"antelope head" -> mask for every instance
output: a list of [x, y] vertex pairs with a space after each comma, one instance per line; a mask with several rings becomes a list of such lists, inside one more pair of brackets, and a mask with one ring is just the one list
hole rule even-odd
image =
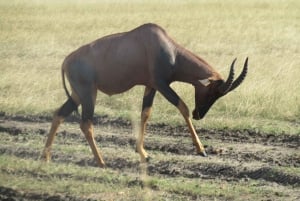
[[203, 118], [210, 108], [215, 102], [217, 99], [225, 95], [236, 88], [237, 87], [241, 84], [246, 76], [248, 68], [248, 58], [246, 58], [242, 72], [236, 80], [234, 80], [234, 65], [236, 61], [236, 59], [234, 59], [231, 65], [230, 70], [228, 77], [226, 81], [222, 80], [208, 80], [210, 79], [199, 80], [198, 84], [196, 85], [195, 86], [195, 108], [192, 114], [193, 114], [193, 119], [194, 119], [198, 120]]

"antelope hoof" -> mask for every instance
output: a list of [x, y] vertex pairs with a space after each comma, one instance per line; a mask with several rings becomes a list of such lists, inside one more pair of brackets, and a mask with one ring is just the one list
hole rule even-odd
[[205, 151], [203, 151], [198, 154], [204, 157], [208, 157], [208, 156]]
[[148, 162], [146, 163], [150, 162], [150, 161], [152, 158], [148, 156], [147, 158], [146, 156], [145, 162]]
[[103, 169], [107, 168], [106, 167], [106, 165], [104, 164], [99, 164], [99, 167]]
[[50, 153], [46, 152], [48, 153], [43, 153], [43, 156], [42, 154], [41, 160], [47, 163], [50, 162], [51, 158]]
[[146, 163], [150, 162], [150, 161], [152, 158], [148, 156], [143, 159], [141, 159], [141, 163]]
[[98, 161], [96, 158], [94, 162], [96, 162], [100, 168], [106, 168], [106, 165], [104, 161], [100, 159]]
[[46, 163], [50, 163], [51, 159], [50, 157], [46, 157], [42, 160], [45, 161]]
[[106, 168], [106, 164], [103, 162], [93, 161], [96, 163], [95, 166], [97, 163], [98, 167], [102, 168]]

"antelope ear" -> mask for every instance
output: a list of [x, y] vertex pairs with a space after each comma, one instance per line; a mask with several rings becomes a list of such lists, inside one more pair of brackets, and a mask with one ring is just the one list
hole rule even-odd
[[207, 86], [210, 84], [210, 80], [208, 79], [202, 79], [204, 80], [199, 80], [199, 81], [202, 85], [206, 87]]

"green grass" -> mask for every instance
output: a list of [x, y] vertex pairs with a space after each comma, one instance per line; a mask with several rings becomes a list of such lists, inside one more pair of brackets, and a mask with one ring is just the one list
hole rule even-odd
[[[239, 2], [231, 0], [225, 1], [216, 0], [210, 1], [205, 0], [199, 1], [133, 1], [129, 3], [125, 1], [40, 1], [36, 0], [24, 1], [13, 0], [9, 1], [0, 0], [0, 105], [1, 111], [13, 114], [42, 114], [49, 115], [64, 102], [66, 98], [61, 82], [60, 67], [63, 60], [69, 53], [82, 45], [105, 35], [118, 32], [127, 31], [144, 23], [153, 22], [161, 25], [179, 43], [202, 57], [217, 69], [226, 78], [231, 60], [238, 56], [236, 68], [239, 73], [245, 57], [249, 55], [249, 73], [244, 83], [236, 90], [217, 102], [209, 112], [204, 121], [195, 122], [196, 125], [207, 128], [249, 128], [272, 132], [300, 133], [299, 123], [300, 115], [300, 61], [299, 57], [300, 47], [300, 29], [299, 25], [300, 9], [300, 2], [296, 0], [252, 1], [248, 0]], [[143, 87], [136, 87], [127, 93], [110, 97], [100, 93], [97, 100], [96, 113], [130, 119], [138, 119], [140, 111], [143, 91]], [[153, 109], [152, 122], [163, 122], [175, 125], [184, 122], [179, 112], [161, 96], [157, 95]], [[183, 98], [192, 110], [194, 106], [194, 91], [191, 86], [181, 83], [173, 83], [174, 88]]]

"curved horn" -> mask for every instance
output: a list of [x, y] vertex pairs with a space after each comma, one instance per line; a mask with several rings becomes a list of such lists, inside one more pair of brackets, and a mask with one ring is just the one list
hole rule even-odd
[[245, 61], [243, 69], [241, 73], [237, 79], [233, 82], [229, 91], [232, 91], [233, 90], [241, 84], [245, 78], [248, 70], [248, 56]]
[[231, 88], [233, 83], [234, 77], [234, 65], [236, 61], [236, 58], [235, 58], [232, 63], [230, 69], [229, 75], [226, 81], [227, 82], [225, 82], [221, 85], [219, 87], [219, 92], [223, 94], [226, 94]]

